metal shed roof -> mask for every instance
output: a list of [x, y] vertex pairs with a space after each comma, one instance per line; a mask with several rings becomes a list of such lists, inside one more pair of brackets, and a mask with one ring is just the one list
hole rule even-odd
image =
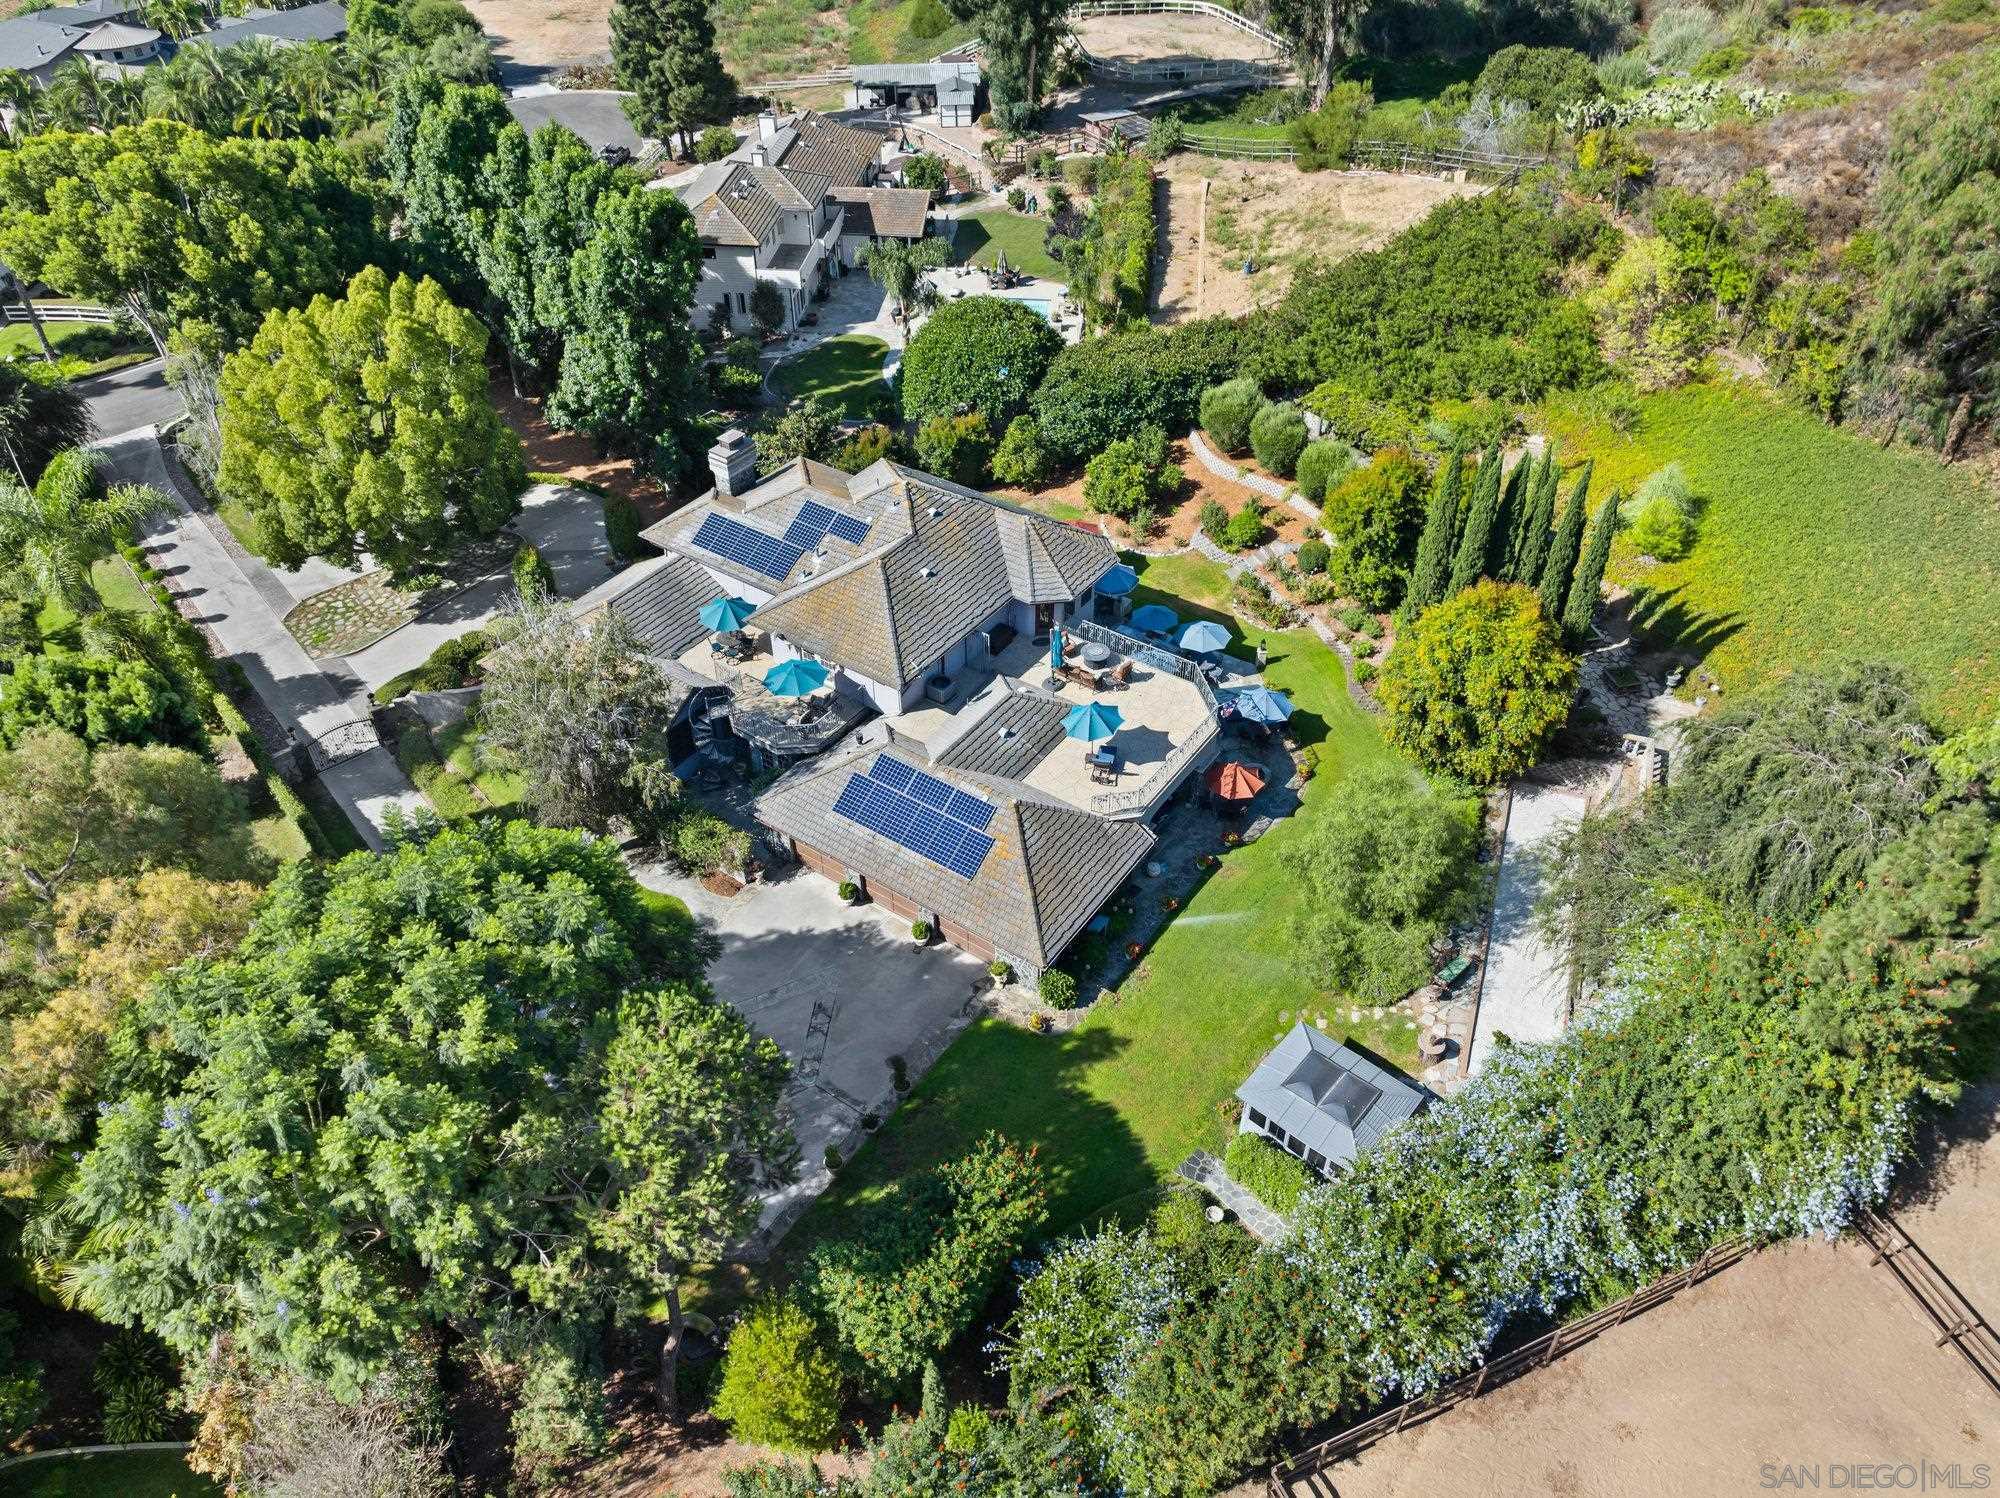
[[1408, 1079], [1300, 1022], [1267, 1054], [1234, 1096], [1305, 1146], [1337, 1163], [1351, 1163], [1359, 1153], [1377, 1144], [1389, 1128], [1418, 1112], [1428, 1095]]

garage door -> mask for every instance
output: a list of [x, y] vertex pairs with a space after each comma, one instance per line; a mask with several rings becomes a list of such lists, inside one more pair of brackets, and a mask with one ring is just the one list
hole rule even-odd
[[867, 880], [864, 886], [872, 899], [895, 914], [913, 921], [920, 917], [921, 912], [915, 903], [889, 887]]
[[941, 933], [944, 939], [960, 949], [984, 960], [991, 961], [995, 954], [991, 943], [949, 920], [943, 920], [941, 924]]
[[801, 862], [812, 871], [837, 884], [845, 881], [847, 877], [843, 864], [817, 849], [804, 843], [796, 843], [796, 849]]

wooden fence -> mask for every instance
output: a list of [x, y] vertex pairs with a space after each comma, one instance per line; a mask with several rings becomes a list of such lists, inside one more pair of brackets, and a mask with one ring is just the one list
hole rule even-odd
[[1872, 1263], [1884, 1265], [1925, 1315], [1936, 1332], [1935, 1346], [1952, 1345], [1993, 1393], [2000, 1394], [2000, 1337], [1948, 1276], [1889, 1214], [1871, 1211], [1862, 1213], [1853, 1230], [1873, 1252]]
[[1556, 1358], [1589, 1342], [1602, 1332], [1664, 1302], [1746, 1256], [1755, 1247], [1750, 1240], [1740, 1239], [1712, 1247], [1686, 1269], [1650, 1284], [1618, 1302], [1556, 1329], [1488, 1361], [1476, 1371], [1420, 1398], [1394, 1406], [1278, 1463], [1267, 1478], [1267, 1498], [1292, 1498], [1295, 1484], [1305, 1483], [1329, 1467], [1410, 1426], [1420, 1424], [1523, 1373], [1546, 1366]]
[[1070, 9], [1069, 16], [1072, 21], [1084, 17], [1165, 13], [1203, 15], [1234, 26], [1267, 43], [1275, 53], [1282, 54], [1288, 51], [1284, 40], [1268, 28], [1229, 8], [1202, 0], [1086, 0]]

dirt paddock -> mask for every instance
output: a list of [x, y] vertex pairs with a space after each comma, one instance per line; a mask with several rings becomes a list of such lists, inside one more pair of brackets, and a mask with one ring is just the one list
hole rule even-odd
[[[1401, 1498], [1450, 1492], [1620, 1498], [1870, 1486], [1932, 1492], [1950, 1483], [1913, 1474], [1915, 1463], [1959, 1473], [1959, 1486], [1973, 1486], [1976, 1466], [2000, 1467], [2000, 1402], [1951, 1347], [1939, 1348], [1921, 1311], [1861, 1243], [1848, 1240], [1787, 1244], [1763, 1251], [1549, 1366], [1369, 1449], [1329, 1473], [1342, 1498]], [[1927, 1188], [1896, 1202], [1896, 1218], [1983, 1314], [1991, 1315], [2000, 1283], [1992, 1246], [2000, 1236], [2000, 1141], [1993, 1128], [1998, 1093], [1989, 1088], [1960, 1108], [1960, 1138]]]
[[1128, 63], [1183, 59], [1217, 59], [1262, 60], [1275, 55], [1270, 44], [1248, 31], [1224, 21], [1200, 14], [1093, 15], [1076, 20], [1072, 29], [1086, 50], [1098, 57]]
[[[1479, 193], [1485, 188], [1422, 175], [1351, 171], [1302, 173], [1288, 161], [1227, 161], [1183, 152], [1165, 164], [1167, 262], [1159, 305], [1166, 321], [1218, 314], [1238, 315], [1278, 299], [1289, 284], [1293, 268], [1312, 257], [1335, 259], [1381, 245], [1448, 198]], [[1205, 233], [1203, 221], [1203, 182], [1208, 182]]]
[[554, 5], [547, 0], [466, 0], [470, 10], [491, 39], [497, 53], [514, 62], [534, 66], [608, 60], [610, 44], [609, 19], [611, 0], [562, 0]]

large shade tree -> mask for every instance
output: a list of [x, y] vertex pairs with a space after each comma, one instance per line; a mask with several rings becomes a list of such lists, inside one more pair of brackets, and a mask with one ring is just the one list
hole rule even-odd
[[221, 373], [221, 488], [244, 501], [258, 520], [271, 560], [288, 567], [320, 555], [351, 566], [364, 552], [400, 571], [417, 570], [473, 537], [493, 534], [511, 515], [527, 479], [520, 441], [494, 410], [486, 375], [487, 331], [428, 278], [418, 282], [371, 267], [355, 277], [343, 299], [318, 298], [306, 309], [271, 316], [248, 348], [227, 358]]
[[171, 326], [185, 318], [202, 318], [238, 337], [247, 336], [265, 313], [335, 289], [383, 249], [357, 160], [327, 143], [216, 138], [177, 122], [161, 119], [104, 131], [39, 134], [0, 154], [0, 258], [21, 274], [72, 295], [129, 310], [163, 353]]
[[13, 362], [0, 362], [0, 461], [18, 484], [32, 487], [52, 460], [64, 449], [84, 446], [94, 434], [94, 425], [82, 393], [49, 366], [26, 366]]
[[984, 71], [997, 123], [1005, 130], [1020, 132], [1034, 126], [1051, 89], [1059, 47], [1066, 34], [1070, 6], [1066, 0], [947, 0], [947, 7], [957, 19], [972, 24], [983, 46]]
[[[667, 1000], [656, 989], [690, 970], [683, 928], [658, 926], [611, 842], [518, 821], [418, 832], [381, 856], [353, 856], [330, 868], [295, 866], [280, 877], [233, 960], [187, 965], [164, 977], [122, 1022], [112, 1038], [106, 1107], [67, 1196], [71, 1290], [98, 1316], [142, 1324], [199, 1367], [225, 1346], [254, 1365], [299, 1374], [350, 1400], [443, 1330], [524, 1369], [524, 1399], [549, 1420], [541, 1388], [554, 1372], [577, 1425], [597, 1398], [595, 1383], [563, 1372], [611, 1320], [633, 1316], [656, 1289], [662, 1257], [706, 1245], [705, 1230], [738, 1222], [765, 1149], [782, 1177], [783, 1134], [770, 1123], [784, 1069], [774, 1050], [697, 989]], [[637, 1125], [647, 1108], [670, 1105], [688, 1116], [650, 1133]], [[517, 1432], [517, 1445], [550, 1450], [547, 1428]], [[646, 1276], [633, 1264], [639, 1232], [651, 1232]]]
[[610, 14], [612, 60], [621, 85], [631, 92], [627, 107], [636, 127], [644, 134], [661, 139], [678, 138], [684, 156], [691, 131], [705, 125], [728, 123], [737, 93], [716, 49], [714, 26], [706, 0], [618, 0]]

